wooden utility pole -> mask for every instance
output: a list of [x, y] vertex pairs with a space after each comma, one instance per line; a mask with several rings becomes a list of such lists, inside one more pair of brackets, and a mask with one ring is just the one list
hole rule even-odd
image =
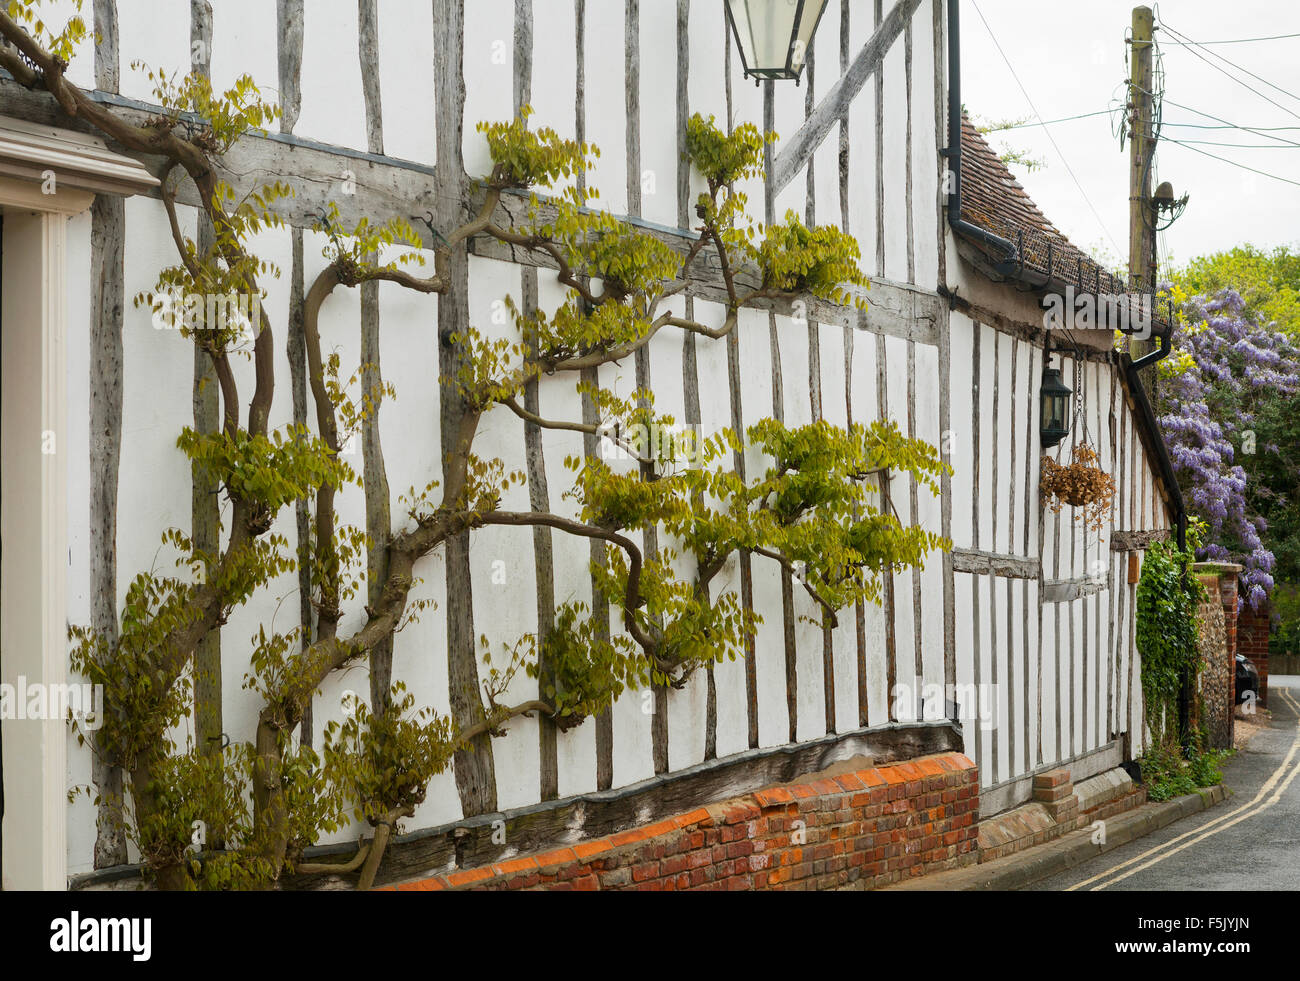
[[[1151, 138], [1153, 121], [1153, 15], [1151, 7], [1139, 6], [1132, 10], [1129, 101], [1130, 119], [1130, 247], [1129, 266], [1130, 290], [1136, 293], [1153, 294], [1155, 289], [1155, 238], [1151, 208], [1152, 190], [1152, 159], [1156, 148]], [[1130, 353], [1135, 359], [1145, 353], [1148, 342], [1132, 339], [1130, 343]]]

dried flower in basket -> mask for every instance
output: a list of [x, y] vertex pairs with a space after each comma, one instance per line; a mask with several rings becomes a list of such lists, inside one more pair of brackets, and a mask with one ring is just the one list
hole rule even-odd
[[1084, 444], [1074, 447], [1072, 464], [1063, 466], [1046, 456], [1042, 457], [1040, 489], [1046, 505], [1052, 512], [1059, 512], [1063, 504], [1085, 509], [1082, 516], [1087, 526], [1098, 532], [1102, 529], [1112, 506], [1116, 488], [1113, 477], [1096, 466], [1098, 455], [1090, 446]]

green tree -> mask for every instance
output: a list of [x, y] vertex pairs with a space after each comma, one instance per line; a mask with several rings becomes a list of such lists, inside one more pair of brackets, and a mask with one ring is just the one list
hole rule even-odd
[[1248, 244], [1195, 259], [1173, 274], [1173, 281], [1190, 296], [1201, 295], [1209, 298], [1224, 289], [1232, 289], [1241, 295], [1248, 309], [1265, 325], [1273, 323], [1294, 341], [1300, 341], [1300, 253], [1287, 246], [1266, 250]]

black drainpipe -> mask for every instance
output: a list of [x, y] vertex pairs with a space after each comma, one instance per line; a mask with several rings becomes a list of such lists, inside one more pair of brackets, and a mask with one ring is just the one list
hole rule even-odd
[[951, 188], [948, 198], [948, 220], [954, 231], [962, 233], [992, 246], [1004, 253], [996, 266], [998, 273], [1006, 275], [1018, 265], [1018, 249], [1014, 243], [961, 218], [962, 162], [962, 147], [960, 27], [959, 0], [948, 0], [949, 119], [948, 148], [942, 152], [948, 161], [948, 169], [951, 175]]

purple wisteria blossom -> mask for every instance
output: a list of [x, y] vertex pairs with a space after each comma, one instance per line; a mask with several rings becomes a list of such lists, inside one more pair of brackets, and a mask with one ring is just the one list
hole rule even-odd
[[1227, 288], [1212, 297], [1197, 296], [1184, 303], [1174, 340], [1175, 354], [1162, 363], [1158, 419], [1190, 513], [1206, 522], [1206, 544], [1197, 557], [1207, 560], [1241, 563], [1240, 592], [1242, 599], [1257, 608], [1273, 585], [1274, 556], [1261, 539], [1267, 528], [1263, 517], [1248, 512], [1246, 472], [1238, 452], [1276, 453], [1276, 446], [1255, 444], [1254, 423], [1261, 402], [1300, 393], [1300, 352], [1280, 333], [1255, 321], [1238, 292]]

